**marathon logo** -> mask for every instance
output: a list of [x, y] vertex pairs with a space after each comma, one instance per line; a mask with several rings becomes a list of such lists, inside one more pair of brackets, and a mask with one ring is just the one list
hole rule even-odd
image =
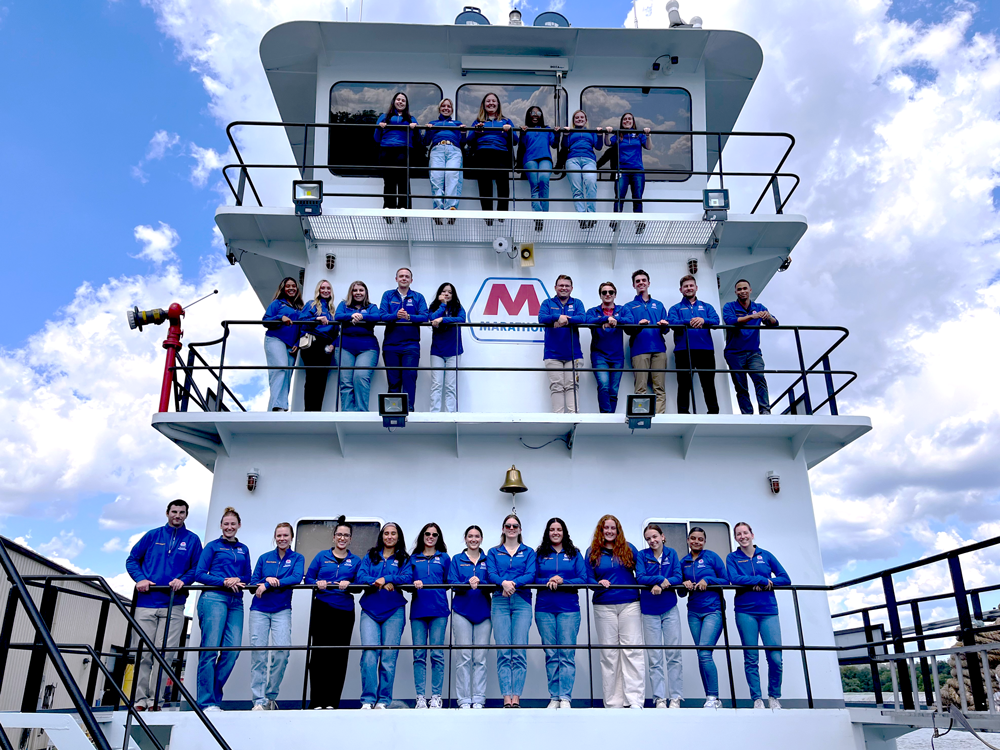
[[[478, 341], [486, 343], [516, 343], [539, 344], [544, 342], [544, 326], [538, 325], [537, 318], [541, 303], [550, 296], [542, 281], [536, 278], [489, 277], [485, 279], [469, 311], [469, 322], [480, 324], [470, 329], [473, 337]], [[535, 324], [526, 328], [512, 327], [512, 324]]]

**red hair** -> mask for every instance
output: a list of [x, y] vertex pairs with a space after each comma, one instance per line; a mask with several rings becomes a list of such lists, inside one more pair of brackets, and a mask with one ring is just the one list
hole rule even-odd
[[630, 570], [635, 570], [635, 560], [630, 547], [626, 541], [620, 521], [614, 515], [606, 514], [599, 521], [596, 527], [589, 553], [589, 557], [592, 567], [597, 568], [604, 543], [603, 532], [603, 526], [607, 520], [611, 520], [615, 523], [618, 533], [612, 549], [612, 555], [621, 564]]

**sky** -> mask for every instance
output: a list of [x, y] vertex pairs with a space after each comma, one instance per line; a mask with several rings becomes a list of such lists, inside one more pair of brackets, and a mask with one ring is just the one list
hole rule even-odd
[[[124, 309], [174, 300], [186, 303], [219, 289], [184, 326], [188, 341], [215, 337], [219, 319], [258, 316], [261, 308], [238, 270], [227, 265], [213, 222], [214, 208], [227, 200], [218, 168], [230, 159], [224, 125], [236, 119], [278, 119], [256, 50], [266, 29], [292, 19], [358, 19], [360, 4], [317, 0], [189, 3], [182, 0], [102, 0], [45, 4], [23, 0], [0, 0], [0, 66], [19, 73], [0, 77], [0, 165], [0, 220], [11, 284], [0, 339], [0, 488], [0, 532], [78, 569], [97, 571], [124, 586], [122, 558], [139, 533], [161, 522], [165, 500], [181, 495], [193, 502], [192, 527], [203, 529], [210, 485], [207, 473], [149, 427], [162, 365], [161, 336], [128, 332]], [[701, 15], [707, 28], [736, 28], [759, 40], [765, 63], [736, 129], [792, 131], [798, 142], [788, 167], [804, 179], [788, 210], [808, 216], [810, 230], [794, 252], [794, 265], [768, 288], [764, 302], [780, 309], [783, 322], [847, 326], [853, 333], [834, 365], [861, 373], [840, 401], [841, 413], [871, 416], [875, 431], [810, 472], [828, 580], [839, 580], [1000, 534], [1000, 404], [993, 387], [1000, 364], [996, 342], [1000, 294], [1000, 4], [909, 0], [802, 4], [794, 0], [682, 0], [682, 16]], [[521, 6], [528, 21], [540, 10], [559, 9], [577, 26], [666, 26], [664, 3], [555, 1], [556, 5]], [[365, 18], [450, 24], [462, 4], [427, 0], [367, 0]], [[249, 161], [287, 159], [287, 144], [250, 134], [239, 145]], [[1000, 580], [1000, 555], [977, 555], [969, 581]], [[501, 0], [479, 3], [487, 17], [502, 22], [511, 6]], [[834, 602], [847, 607], [874, 593], [861, 590]], [[939, 578], [905, 580], [908, 587], [940, 585]], [[28, 207], [24, 195], [47, 198]]]

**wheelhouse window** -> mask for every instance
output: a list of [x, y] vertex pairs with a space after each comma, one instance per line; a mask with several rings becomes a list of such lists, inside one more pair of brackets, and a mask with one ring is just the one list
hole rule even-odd
[[[665, 540], [663, 545], [674, 549], [680, 559], [688, 554], [687, 537], [691, 528], [696, 527], [704, 529], [706, 536], [706, 548], [716, 553], [724, 560], [728, 554], [732, 551], [730, 529], [728, 523], [720, 521], [708, 521], [649, 518], [643, 525], [643, 530], [648, 523], [655, 523], [663, 529]], [[635, 545], [642, 548], [645, 542]]]
[[[619, 127], [623, 113], [632, 112], [638, 129], [691, 131], [691, 96], [686, 90], [678, 88], [596, 86], [585, 88], [581, 95], [581, 107], [587, 114], [591, 128]], [[643, 151], [643, 164], [647, 180], [679, 182], [688, 180], [693, 167], [692, 140], [690, 135], [655, 134], [652, 138], [652, 149]], [[608, 149], [597, 166], [603, 170], [600, 179], [614, 179], [612, 162], [613, 150]]]
[[[333, 536], [337, 522], [335, 519], [303, 519], [297, 523], [295, 537], [295, 550], [304, 556], [307, 567], [318, 553], [333, 546]], [[357, 520], [349, 518], [347, 520], [353, 527], [349, 551], [361, 557], [376, 543], [382, 521], [370, 518]]]
[[[392, 83], [338, 82], [331, 87], [330, 100], [330, 124], [375, 124], [379, 116], [387, 110], [395, 93], [402, 91], [407, 96], [411, 113], [418, 123], [425, 124], [437, 118], [437, 109], [443, 97], [441, 87], [431, 83]], [[336, 165], [330, 170], [334, 175], [364, 177], [377, 176], [378, 145], [373, 138], [374, 127], [333, 127], [329, 128], [329, 164]], [[422, 149], [413, 149], [414, 158], [420, 163]], [[414, 166], [426, 166], [426, 158], [422, 163]]]
[[546, 125], [554, 127], [565, 125], [567, 121], [568, 99], [566, 90], [553, 86], [475, 84], [467, 84], [459, 87], [456, 96], [456, 108], [459, 120], [467, 125], [471, 125], [477, 118], [481, 102], [487, 93], [495, 93], [499, 98], [504, 116], [508, 118], [518, 127], [525, 125], [525, 115], [530, 107], [537, 106], [542, 110]]

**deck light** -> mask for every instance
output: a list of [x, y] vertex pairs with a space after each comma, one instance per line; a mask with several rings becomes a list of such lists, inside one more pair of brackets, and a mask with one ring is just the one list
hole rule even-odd
[[322, 214], [321, 206], [323, 198], [323, 181], [308, 181], [294, 180], [293, 185], [293, 200], [296, 215], [318, 216]]
[[649, 429], [651, 426], [651, 421], [656, 409], [656, 397], [654, 393], [647, 395], [631, 395], [627, 396], [627, 406], [626, 410], [628, 425], [630, 429]]
[[378, 395], [379, 413], [383, 420], [383, 426], [387, 428], [396, 427], [405, 427], [406, 421], [406, 417], [409, 411], [408, 406], [408, 394], [404, 393], [388, 393]]
[[253, 492], [256, 488], [259, 480], [259, 470], [255, 467], [249, 470], [247, 476], [247, 488], [249, 492]]
[[727, 220], [728, 211], [730, 207], [729, 194], [727, 189], [721, 188], [719, 189], [707, 189], [703, 190], [703, 207], [705, 212], [704, 219], [710, 221], [723, 221]]
[[327, 253], [325, 257], [325, 263], [327, 270], [334, 270], [336, 261], [336, 255], [332, 253]]
[[791, 264], [792, 260], [790, 256], [787, 256], [782, 262], [778, 268], [778, 272], [783, 272], [787, 271]]
[[687, 266], [689, 274], [694, 275], [698, 274], [699, 258], [693, 256], [687, 259]]
[[767, 471], [767, 477], [769, 484], [770, 489], [773, 494], [778, 494], [780, 491], [780, 477], [772, 471]]
[[522, 26], [522, 16], [520, 11], [516, 9], [512, 9], [509, 14], [509, 25], [514, 26]]

